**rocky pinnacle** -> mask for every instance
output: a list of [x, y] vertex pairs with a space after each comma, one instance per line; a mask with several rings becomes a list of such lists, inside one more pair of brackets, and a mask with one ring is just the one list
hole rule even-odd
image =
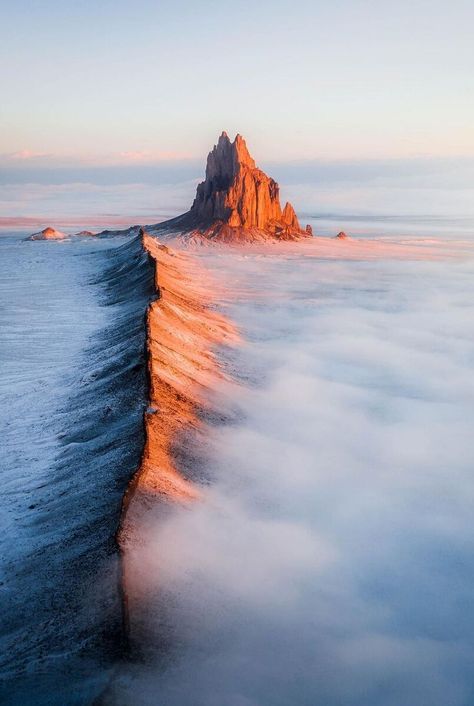
[[295, 212], [291, 204], [287, 203], [282, 211], [279, 198], [279, 187], [276, 181], [268, 176], [257, 167], [248, 150], [244, 139], [238, 134], [232, 143], [227, 134], [223, 132], [207, 159], [205, 180], [197, 186], [196, 197], [189, 213], [196, 226], [203, 228], [212, 228], [219, 224], [228, 228], [241, 231], [256, 232], [279, 238], [307, 237], [307, 232], [301, 229]]

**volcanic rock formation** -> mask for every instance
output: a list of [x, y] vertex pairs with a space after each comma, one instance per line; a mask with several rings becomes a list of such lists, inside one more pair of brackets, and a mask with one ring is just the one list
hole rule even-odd
[[244, 139], [238, 134], [232, 143], [224, 131], [219, 138], [218, 143], [208, 155], [205, 180], [198, 185], [195, 199], [189, 212], [161, 226], [200, 234], [214, 240], [236, 241], [243, 240], [259, 240], [271, 238], [289, 240], [310, 237], [310, 233], [300, 227], [294, 208], [288, 202], [282, 210], [280, 203], [278, 184], [257, 167], [248, 150]]

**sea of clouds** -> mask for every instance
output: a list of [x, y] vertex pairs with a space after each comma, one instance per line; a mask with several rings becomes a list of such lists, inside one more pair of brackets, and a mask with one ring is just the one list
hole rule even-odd
[[156, 585], [149, 616], [158, 654], [142, 669], [134, 670], [125, 703], [181, 706], [470, 706], [474, 700], [474, 622], [473, 443], [472, 422], [474, 414], [473, 261], [345, 261], [206, 254], [207, 261], [229, 286], [247, 296], [230, 296], [225, 308], [241, 327], [246, 343], [236, 352], [225, 354], [227, 368], [238, 380], [222, 388], [222, 397], [232, 401], [233, 422], [213, 428], [206, 453], [209, 482], [203, 501], [165, 516], [158, 510], [152, 546], [142, 553], [151, 585]]
[[[260, 165], [281, 184], [281, 201], [291, 200], [301, 220], [312, 223], [315, 233], [332, 236], [342, 229], [358, 235], [415, 234], [463, 237], [472, 235], [474, 226], [474, 161], [470, 158], [421, 158], [377, 160], [309, 160], [290, 163], [275, 162]], [[20, 160], [16, 165], [0, 156], [0, 232], [28, 227], [39, 229], [48, 225], [67, 231], [156, 223], [184, 212], [191, 206], [197, 184], [203, 177], [203, 162], [194, 160], [176, 160], [147, 165], [139, 164], [107, 166], [62, 166], [53, 162], [41, 165], [33, 159]]]

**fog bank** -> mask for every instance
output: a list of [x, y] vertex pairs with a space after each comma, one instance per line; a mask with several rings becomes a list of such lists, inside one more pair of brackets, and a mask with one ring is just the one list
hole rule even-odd
[[[291, 200], [303, 222], [310, 218], [316, 234], [333, 234], [344, 228], [360, 234], [406, 233], [422, 232], [428, 235], [460, 233], [472, 235], [474, 231], [474, 195], [472, 186], [474, 175], [474, 159], [461, 158], [434, 158], [335, 160], [309, 160], [294, 162], [259, 162], [260, 166], [280, 183], [282, 201]], [[123, 225], [156, 223], [184, 212], [191, 206], [197, 184], [203, 177], [203, 163], [190, 160], [152, 164], [101, 166], [38, 164], [33, 160], [24, 160], [16, 166], [2, 160], [0, 154], [0, 229], [54, 225], [63, 229], [101, 228]]]
[[238, 351], [224, 353], [226, 368], [238, 380], [220, 391], [233, 413], [233, 422], [214, 427], [203, 453], [209, 485], [203, 488], [204, 501], [165, 514], [157, 508], [152, 547], [137, 553], [155, 595], [149, 606], [150, 627], [155, 636], [155, 657], [122, 679], [123, 691], [117, 703], [188, 706], [337, 706], [406, 706], [410, 704], [469, 706], [473, 697], [473, 631], [472, 438], [474, 350], [470, 333], [474, 261], [332, 261], [207, 253], [200, 255], [227, 284], [229, 294], [223, 308], [240, 326], [247, 343]]

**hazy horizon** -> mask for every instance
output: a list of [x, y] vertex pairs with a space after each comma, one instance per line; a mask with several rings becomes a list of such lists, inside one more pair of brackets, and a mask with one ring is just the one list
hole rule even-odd
[[[329, 234], [348, 227], [352, 233], [382, 235], [391, 232], [407, 233], [411, 229], [429, 236], [438, 234], [449, 235], [461, 234], [469, 236], [474, 232], [474, 159], [432, 158], [349, 160], [311, 160], [284, 162], [260, 160], [249, 139], [249, 147], [259, 166], [279, 182], [282, 203], [291, 200], [301, 220], [311, 222], [318, 233]], [[194, 198], [197, 183], [203, 178], [207, 151], [200, 160], [165, 161], [151, 165], [67, 166], [34, 166], [29, 162], [0, 170], [0, 231], [39, 229], [48, 225], [66, 229], [124, 227], [134, 224], [149, 224], [175, 216], [188, 210]], [[375, 221], [369, 229], [364, 225], [364, 221]]]
[[0, 32], [0, 87], [6, 99], [0, 110], [0, 229], [78, 225], [103, 227], [160, 221], [189, 209], [197, 182], [203, 177], [206, 157], [222, 131], [243, 134], [258, 165], [280, 183], [282, 201], [291, 200], [302, 219], [328, 215], [470, 218], [474, 217], [474, 125], [472, 28], [474, 9], [467, 0], [456, 0], [447, 8], [440, 0], [394, 3], [363, 0], [313, 1], [263, 0], [259, 4], [238, 0], [230, 5], [207, 0], [197, 5], [190, 0], [119, 2], [63, 4], [57, 0], [9, 5], [0, 0], [6, 11]]

